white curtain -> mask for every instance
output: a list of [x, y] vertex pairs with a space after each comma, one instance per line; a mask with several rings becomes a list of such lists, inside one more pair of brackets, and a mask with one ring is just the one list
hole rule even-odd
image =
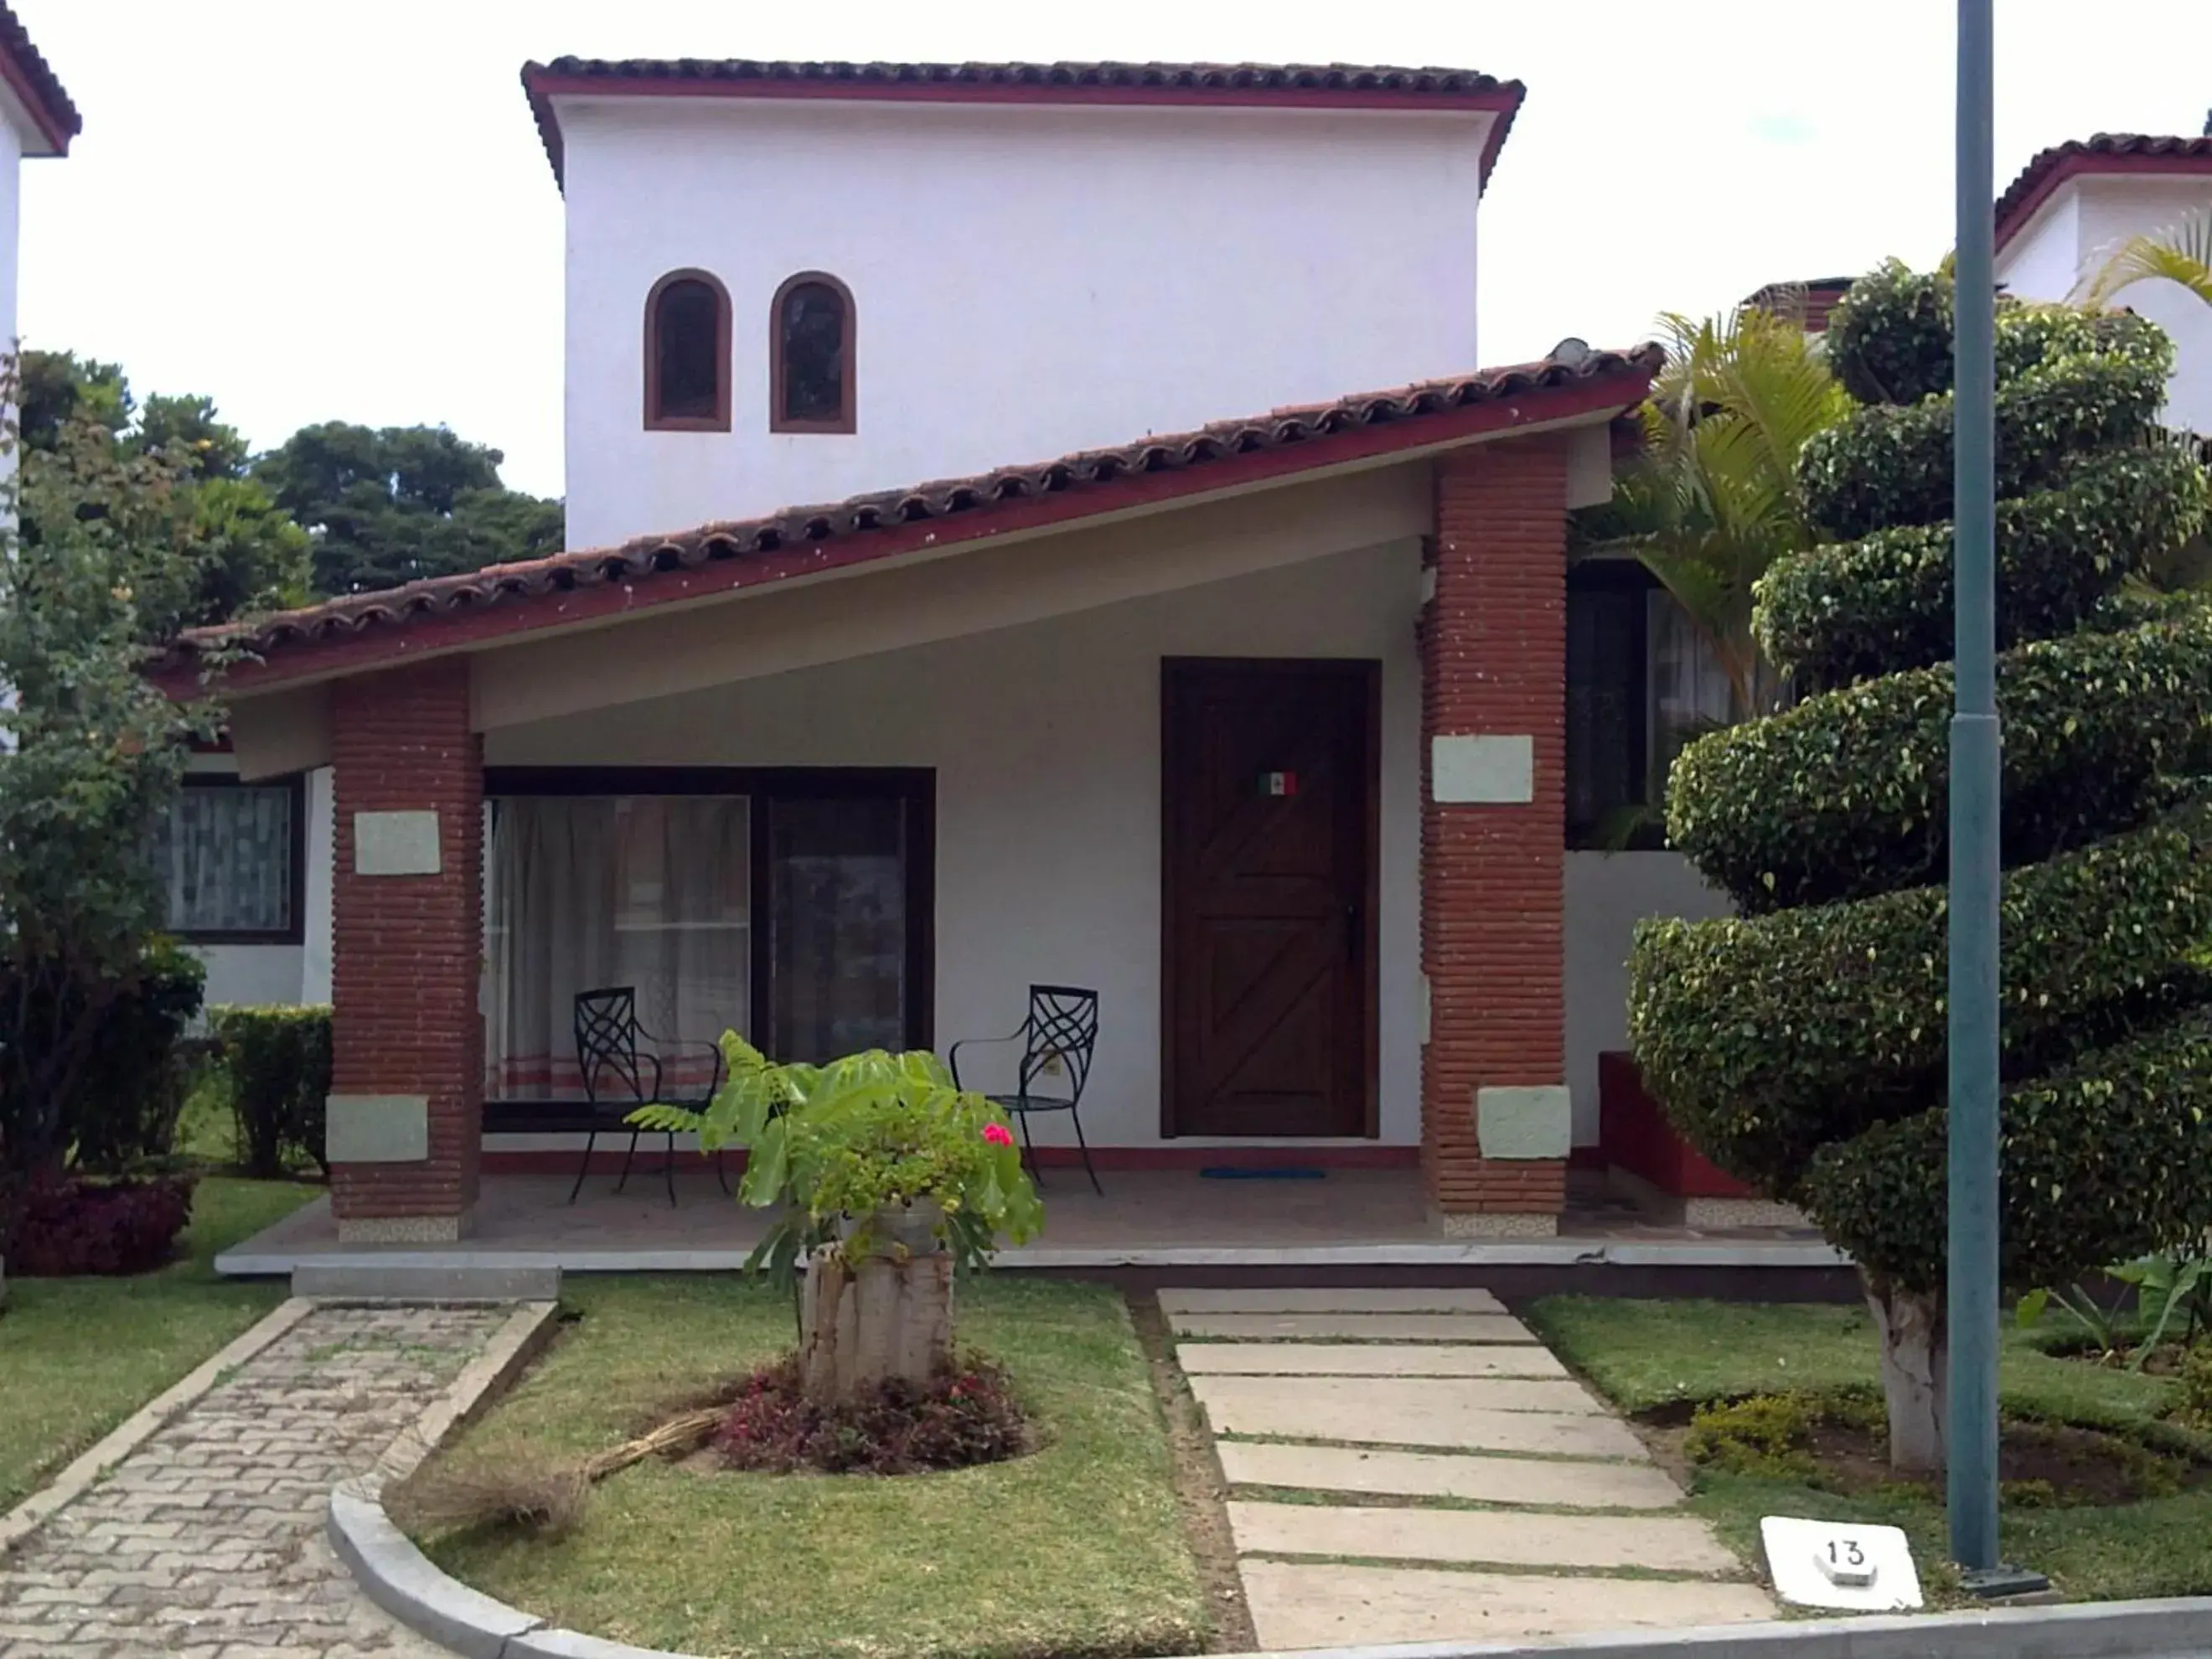
[[726, 1030], [747, 1030], [750, 1002], [749, 802], [732, 797], [507, 798], [494, 802], [487, 901], [487, 1094], [499, 1099], [576, 1098], [583, 1093], [572, 1030], [574, 998], [584, 989], [634, 987], [643, 1050], [662, 1054], [669, 1085], [702, 1086], [711, 1075], [712, 1058], [696, 1046], [681, 1051], [670, 1045], [711, 1043]]
[[189, 779], [155, 830], [154, 859], [167, 891], [168, 926], [179, 933], [285, 933], [292, 927], [294, 791], [292, 786], [193, 786]]
[[1677, 755], [1687, 743], [1705, 732], [1729, 723], [1733, 716], [1730, 680], [1710, 642], [1671, 595], [1658, 588], [1649, 594], [1647, 617], [1650, 684], [1649, 748], [1652, 799], [1663, 800], [1663, 785]]

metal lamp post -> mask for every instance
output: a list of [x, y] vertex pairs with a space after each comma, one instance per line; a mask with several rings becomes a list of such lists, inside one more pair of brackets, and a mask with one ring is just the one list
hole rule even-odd
[[1966, 1570], [1994, 1576], [1999, 1562], [1997, 1499], [1999, 861], [2000, 738], [1995, 694], [1993, 138], [1992, 0], [1959, 0], [1957, 13], [1954, 574], [1954, 714], [1950, 732], [1948, 1001], [1948, 1503], [1952, 1555]]

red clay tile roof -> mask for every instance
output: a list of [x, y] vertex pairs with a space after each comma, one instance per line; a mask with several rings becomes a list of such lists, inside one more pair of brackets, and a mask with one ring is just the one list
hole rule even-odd
[[963, 100], [1306, 104], [1315, 106], [1395, 106], [1491, 108], [1503, 112], [1485, 149], [1485, 181], [1526, 90], [1522, 83], [1471, 70], [1446, 68], [1239, 64], [1023, 63], [925, 64], [763, 61], [737, 59], [605, 60], [561, 57], [548, 64], [526, 63], [520, 76], [557, 182], [563, 173], [562, 139], [550, 100], [555, 94], [587, 91], [696, 93], [789, 97], [899, 98]]
[[5, 3], [0, 3], [0, 71], [46, 137], [54, 155], [65, 154], [70, 139], [82, 131], [82, 118], [57, 76], [34, 46], [22, 25]]
[[[272, 653], [601, 587], [620, 587], [625, 605], [636, 585], [729, 564], [725, 588], [829, 568], [845, 544], [878, 537], [882, 556], [907, 550], [894, 532], [918, 526], [925, 544], [942, 545], [992, 528], [985, 520], [1021, 503], [1040, 504], [1104, 489], [1096, 501], [1065, 515], [1072, 519], [1128, 504], [1126, 485], [1150, 477], [1199, 471], [1243, 457], [1266, 458], [1336, 437], [1372, 436], [1375, 453], [1466, 436], [1445, 418], [1463, 411], [1497, 412], [1498, 428], [1577, 414], [1575, 392], [1612, 391], [1591, 409], [1636, 404], [1664, 361], [1661, 347], [1649, 343], [1625, 351], [1590, 351], [1571, 362], [1549, 359], [1210, 424], [1201, 428], [1015, 466], [672, 534], [639, 537], [615, 548], [574, 551], [361, 594], [183, 634], [157, 670], [182, 671], [201, 650], [241, 647], [265, 659]], [[1314, 466], [1339, 458], [1328, 447], [1315, 452]], [[878, 556], [855, 546], [854, 559]], [[695, 583], [672, 597], [691, 597]]]
[[1807, 333], [1826, 332], [1830, 314], [1856, 279], [1847, 276], [1830, 276], [1766, 284], [1741, 302], [1742, 307], [1802, 314]]
[[2086, 173], [2156, 172], [2212, 173], [2212, 134], [2199, 137], [2100, 133], [2085, 141], [2071, 141], [2039, 152], [2001, 195], [1995, 204], [1996, 242], [2001, 247], [2022, 228], [2041, 204], [2066, 178]]

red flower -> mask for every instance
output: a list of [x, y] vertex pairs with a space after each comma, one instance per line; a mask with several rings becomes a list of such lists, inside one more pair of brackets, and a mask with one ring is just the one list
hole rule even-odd
[[1003, 1125], [994, 1122], [985, 1125], [982, 1133], [986, 1141], [995, 1146], [1010, 1146], [1013, 1145], [1013, 1138], [1010, 1131]]

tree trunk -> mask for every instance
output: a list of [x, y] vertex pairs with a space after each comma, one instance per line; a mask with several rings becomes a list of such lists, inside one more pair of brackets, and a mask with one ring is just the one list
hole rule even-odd
[[1881, 1375], [1887, 1402], [1893, 1470], [1903, 1474], [1939, 1474], [1945, 1469], [1948, 1419], [1948, 1314], [1942, 1293], [1917, 1293], [1869, 1284], [1866, 1293], [1880, 1335]]
[[951, 1367], [953, 1259], [945, 1253], [872, 1258], [849, 1267], [831, 1249], [816, 1255], [806, 1274], [802, 1304], [800, 1362], [802, 1386], [807, 1398], [820, 1405], [847, 1405], [871, 1389], [893, 1377], [921, 1387]]

